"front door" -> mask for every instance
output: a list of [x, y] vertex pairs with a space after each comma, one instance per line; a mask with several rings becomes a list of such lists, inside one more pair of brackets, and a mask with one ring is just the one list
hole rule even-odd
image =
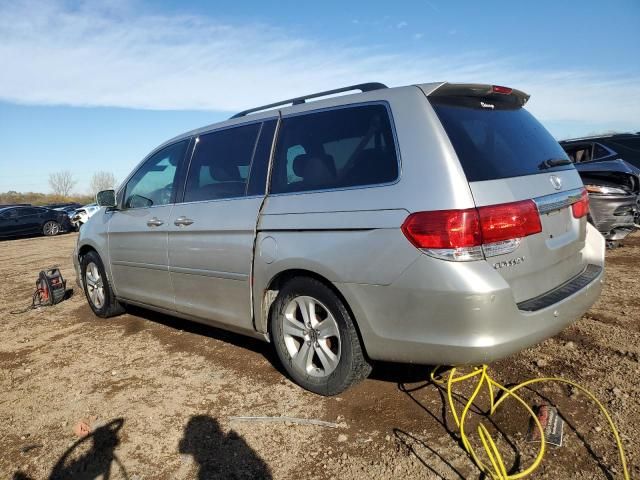
[[187, 176], [183, 202], [175, 205], [169, 227], [169, 257], [171, 277], [174, 288], [177, 310], [197, 317], [206, 322], [223, 324], [234, 330], [252, 330], [250, 273], [257, 216], [264, 193], [268, 159], [275, 128], [275, 120], [224, 129], [200, 136], [197, 141]]
[[42, 233], [42, 226], [45, 222], [45, 216], [47, 212], [46, 210], [39, 208], [33, 208], [27, 207], [19, 210], [20, 221], [23, 226], [25, 233]]
[[121, 298], [171, 310], [174, 308], [174, 295], [168, 271], [168, 230], [178, 185], [176, 173], [187, 149], [188, 139], [164, 148], [153, 155], [130, 177], [122, 191], [118, 209], [105, 215], [109, 222], [109, 251], [111, 268], [116, 295]]

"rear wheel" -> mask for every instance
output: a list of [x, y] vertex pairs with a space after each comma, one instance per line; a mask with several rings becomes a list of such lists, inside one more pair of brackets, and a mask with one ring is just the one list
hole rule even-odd
[[276, 351], [281, 362], [293, 380], [307, 390], [324, 395], [333, 395], [341, 393], [353, 384], [367, 377], [372, 369], [365, 357], [352, 317], [341, 300], [334, 291], [318, 280], [306, 277], [299, 277], [291, 280], [282, 288], [273, 306], [271, 324], [272, 337]]
[[55, 221], [47, 221], [43, 226], [42, 230], [44, 235], [47, 236], [53, 236], [57, 235], [60, 231], [60, 225]]
[[112, 317], [124, 312], [124, 308], [116, 299], [105, 272], [103, 264], [99, 256], [95, 251], [91, 251], [82, 256], [81, 263], [81, 270], [85, 294], [89, 304], [95, 315], [104, 318]]

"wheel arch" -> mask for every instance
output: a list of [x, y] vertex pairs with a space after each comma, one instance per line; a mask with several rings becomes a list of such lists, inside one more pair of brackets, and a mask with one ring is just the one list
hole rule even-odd
[[343, 293], [335, 284], [321, 274], [310, 270], [298, 268], [290, 268], [277, 273], [271, 279], [262, 293], [262, 317], [266, 322], [266, 330], [270, 340], [273, 316], [273, 306], [280, 290], [283, 286], [294, 278], [303, 277], [313, 278], [328, 287], [338, 297], [345, 307], [353, 320], [354, 326], [359, 338], [365, 358], [369, 359], [366, 349], [366, 345], [360, 328], [358, 319], [352, 307]]
[[92, 241], [86, 241], [77, 247], [77, 256], [78, 264], [80, 267], [79, 273], [81, 270], [82, 258], [88, 253], [92, 251], [96, 253], [99, 257], [103, 264], [107, 278], [110, 283], [112, 288], [117, 295], [117, 288], [113, 281], [113, 276], [111, 270], [111, 266], [108, 258], [102, 253], [100, 248]]
[[90, 251], [93, 251], [99, 254], [97, 250], [94, 246], [87, 244], [81, 246], [78, 250], [78, 254], [79, 260]]

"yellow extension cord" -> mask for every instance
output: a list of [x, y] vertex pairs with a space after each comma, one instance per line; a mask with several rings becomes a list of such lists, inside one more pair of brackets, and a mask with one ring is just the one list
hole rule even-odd
[[[541, 382], [557, 382], [567, 384], [581, 391], [597, 404], [607, 420], [616, 441], [625, 480], [630, 479], [622, 443], [618, 432], [609, 413], [601, 402], [590, 392], [585, 388], [571, 381], [562, 378], [550, 377], [532, 379], [521, 383], [509, 389], [492, 379], [487, 372], [487, 364], [475, 368], [470, 373], [462, 374], [456, 377], [456, 368], [452, 368], [446, 381], [438, 377], [437, 372], [442, 367], [436, 367], [431, 373], [431, 378], [433, 382], [446, 387], [449, 406], [459, 431], [463, 446], [478, 467], [491, 478], [497, 480], [513, 480], [523, 478], [533, 473], [539, 466], [544, 456], [546, 445], [543, 427], [530, 406], [515, 392], [524, 387]], [[534, 420], [540, 433], [540, 447], [535, 459], [529, 467], [515, 474], [508, 474], [504, 461], [495, 443], [486, 427], [481, 422], [478, 427], [478, 435], [490, 463], [490, 466], [482, 462], [473, 448], [465, 431], [465, 420], [470, 409], [485, 384], [490, 398], [490, 408], [489, 415], [493, 414], [501, 403], [507, 398], [512, 397], [520, 403], [529, 413]], [[477, 377], [477, 383], [472, 394], [462, 410], [462, 414], [458, 414], [453, 399], [453, 386], [458, 383], [466, 381]], [[494, 396], [500, 389], [505, 394], [496, 401]]]

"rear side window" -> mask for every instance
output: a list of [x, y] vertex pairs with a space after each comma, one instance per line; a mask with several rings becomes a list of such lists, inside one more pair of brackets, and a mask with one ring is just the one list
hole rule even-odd
[[432, 104], [455, 150], [468, 181], [479, 181], [513, 177], [574, 168], [572, 164], [544, 168], [542, 163], [546, 160], [568, 159], [563, 149], [544, 127], [526, 109], [502, 106], [495, 102], [489, 103], [454, 97], [431, 98]]
[[18, 216], [17, 209], [7, 209], [9, 210], [5, 210], [0, 213], [0, 219], [12, 219], [17, 217]]
[[606, 148], [601, 145], [597, 143], [595, 144], [594, 145], [594, 149], [593, 158], [597, 160], [606, 157], [610, 155], [612, 155], [613, 154], [606, 149]]
[[384, 105], [360, 105], [287, 117], [282, 120], [274, 161], [271, 190], [272, 193], [283, 193], [320, 190], [387, 183], [396, 180], [398, 176], [398, 162], [390, 118], [387, 109]]
[[592, 144], [582, 144], [578, 145], [573, 145], [563, 148], [573, 163], [580, 163], [587, 162], [592, 160]]
[[23, 217], [35, 215], [41, 213], [40, 209], [25, 207], [27, 208], [23, 208], [17, 209], [18, 213], [18, 216]]
[[261, 123], [255, 123], [249, 125], [224, 129], [200, 136], [197, 143], [189, 169], [184, 197], [184, 202], [200, 201], [240, 197], [245, 196], [251, 163]]

